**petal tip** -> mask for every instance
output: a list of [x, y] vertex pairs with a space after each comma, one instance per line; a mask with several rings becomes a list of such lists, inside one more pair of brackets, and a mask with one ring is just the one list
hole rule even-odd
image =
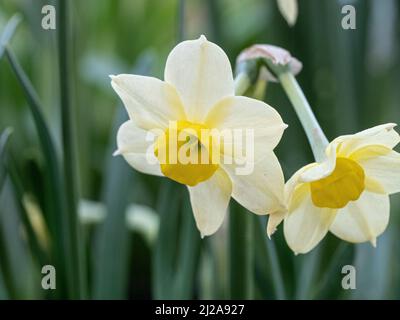
[[276, 227], [269, 224], [267, 226], [266, 234], [267, 232], [267, 237], [271, 240], [272, 235], [277, 231], [277, 228]]
[[206, 36], [202, 34], [202, 36], [201, 34], [198, 40], [202, 42], [203, 44], [203, 42], [207, 42], [207, 40]]
[[397, 128], [397, 124], [395, 123], [388, 123], [386, 127], [386, 130], [389, 131], [393, 130], [396, 126]]
[[116, 149], [118, 150], [114, 151], [112, 155], [114, 156], [114, 157], [122, 154], [122, 151], [120, 149]]
[[375, 248], [377, 247], [377, 240], [378, 239], [374, 238], [370, 240], [371, 245]]

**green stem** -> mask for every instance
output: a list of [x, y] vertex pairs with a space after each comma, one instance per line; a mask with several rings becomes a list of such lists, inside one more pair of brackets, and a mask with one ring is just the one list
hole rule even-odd
[[70, 102], [70, 91], [69, 72], [71, 69], [69, 57], [69, 44], [71, 40], [69, 34], [69, 9], [67, 0], [59, 0], [58, 15], [58, 42], [59, 64], [60, 71], [59, 75], [60, 85], [60, 98], [61, 112], [63, 155], [64, 155], [63, 162], [65, 183], [66, 193], [65, 191], [67, 213], [70, 235], [71, 257], [73, 265], [73, 281], [71, 293], [74, 298], [84, 298], [86, 294], [86, 288], [85, 284], [86, 280], [85, 274], [84, 251], [80, 243], [80, 233], [77, 214], [77, 171], [75, 165], [77, 163], [75, 138], [74, 133], [73, 109]]
[[325, 150], [328, 144], [328, 141], [319, 124], [303, 92], [296, 79], [290, 71], [284, 71], [277, 74], [282, 86], [290, 100], [296, 112], [305, 131], [312, 149], [316, 161], [321, 162], [326, 158], [325, 154]]
[[230, 213], [230, 217], [229, 256], [230, 274], [229, 272], [230, 286], [230, 299], [254, 299], [254, 262], [253, 231], [254, 227], [253, 214], [246, 211], [238, 203], [232, 203]]

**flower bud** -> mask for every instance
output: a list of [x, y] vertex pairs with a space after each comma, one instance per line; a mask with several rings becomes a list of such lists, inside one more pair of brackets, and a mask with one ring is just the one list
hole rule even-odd
[[[250, 64], [250, 61], [255, 61], [260, 60], [264, 62], [263, 64], [267, 67], [267, 72], [264, 73], [268, 81], [278, 82], [277, 78], [275, 75], [278, 68], [288, 68], [292, 74], [297, 75], [301, 71], [302, 67], [302, 63], [294, 57], [291, 56], [290, 52], [280, 47], [264, 44], [256, 44], [246, 49], [241, 52], [237, 59], [237, 65], [240, 70], [247, 66], [255, 67], [259, 68], [261, 64], [254, 63]], [[250, 74], [255, 72], [251, 70]]]

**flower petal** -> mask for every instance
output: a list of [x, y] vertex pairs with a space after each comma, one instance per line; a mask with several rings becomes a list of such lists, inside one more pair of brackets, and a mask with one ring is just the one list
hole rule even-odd
[[279, 10], [289, 25], [290, 26], [296, 25], [295, 24], [297, 19], [298, 13], [298, 4], [297, 0], [278, 0], [277, 2]]
[[356, 202], [351, 202], [344, 208], [339, 210], [329, 230], [338, 237], [347, 241], [357, 243], [370, 241], [374, 244], [378, 236], [385, 230], [389, 220], [390, 207], [389, 196], [373, 193], [368, 191], [364, 191], [360, 198]]
[[356, 161], [362, 166], [367, 177], [376, 181], [383, 187], [385, 193], [390, 194], [400, 192], [400, 154], [386, 147], [377, 145], [362, 148], [352, 154], [351, 158]]
[[[310, 192], [302, 192], [304, 188], [299, 188], [302, 193], [298, 196], [302, 197], [301, 202], [299, 199], [299, 204], [287, 215], [284, 221], [284, 233], [286, 241], [289, 246], [296, 254], [301, 253], [306, 253], [313, 249], [323, 238], [326, 234], [335, 216], [336, 210], [327, 208], [319, 208], [314, 205], [312, 201]], [[296, 195], [293, 196], [297, 198]]]
[[211, 178], [193, 187], [188, 187], [189, 190], [191, 203], [197, 227], [200, 232], [202, 237], [211, 235], [217, 231], [221, 225], [226, 214], [232, 190], [232, 184], [227, 174], [220, 168]]
[[272, 151], [259, 150], [255, 155], [256, 162], [247, 161], [245, 164], [246, 169], [244, 171], [242, 166], [235, 163], [234, 158], [232, 164], [223, 163], [222, 165], [229, 175], [232, 181], [233, 187], [232, 195], [235, 200], [250, 211], [257, 214], [263, 215], [277, 211], [281, 209], [283, 205], [283, 201], [284, 179], [282, 170], [279, 162], [275, 155]]
[[310, 182], [319, 180], [324, 178], [328, 176], [332, 173], [335, 168], [336, 164], [336, 153], [337, 143], [333, 142], [328, 145], [326, 150], [326, 154], [327, 160], [321, 163], [314, 163], [313, 165], [306, 169], [303, 168], [303, 172], [300, 176], [300, 182]]
[[131, 119], [122, 124], [118, 131], [117, 140], [118, 149], [114, 155], [122, 154], [125, 159], [132, 167], [141, 172], [149, 174], [162, 176], [159, 163], [153, 152], [155, 136], [152, 132], [144, 130], [138, 127]]
[[121, 74], [116, 76], [111, 76], [112, 80], [111, 85], [120, 97], [126, 108], [131, 119], [135, 121], [139, 126], [145, 129], [162, 128], [168, 128], [169, 121], [185, 119], [185, 113], [179, 96], [175, 88], [167, 83], [155, 78], [143, 76], [125, 74]]
[[352, 135], [346, 135], [336, 138], [333, 142], [340, 144], [338, 150], [338, 156], [350, 156], [354, 152], [360, 149], [369, 145], [382, 145], [387, 147], [391, 149], [395, 147], [400, 141], [400, 137], [398, 133], [393, 128], [397, 125], [393, 123], [389, 123], [370, 128]]
[[289, 210], [293, 211], [302, 201], [305, 193], [309, 192], [309, 184], [300, 182], [300, 178], [302, 173], [309, 168], [316, 165], [314, 162], [298, 170], [286, 183], [284, 187], [284, 199], [282, 207], [276, 211], [270, 213], [269, 220], [268, 218], [267, 233], [269, 238], [276, 230], [278, 226], [286, 216]]
[[172, 50], [167, 59], [165, 71], [165, 81], [173, 85], [178, 91], [184, 104], [189, 121], [201, 122], [211, 107], [223, 97], [234, 95], [234, 84], [231, 66], [228, 58], [225, 53], [220, 47], [213, 43], [208, 41], [203, 35], [199, 39], [181, 42]]
[[206, 118], [205, 122], [208, 127], [212, 128], [216, 128], [220, 131], [225, 130], [231, 130], [232, 134], [234, 130], [241, 130], [244, 136], [247, 130], [253, 131], [254, 135], [255, 149], [259, 143], [259, 148], [265, 148], [270, 150], [274, 149], [279, 142], [287, 125], [283, 122], [281, 117], [277, 111], [267, 104], [261, 101], [242, 96], [236, 96], [234, 97], [227, 97], [221, 100], [211, 109]]
[[271, 240], [271, 237], [275, 232], [280, 223], [283, 221], [287, 213], [286, 210], [283, 209], [269, 214], [267, 227], [266, 229], [267, 235]]

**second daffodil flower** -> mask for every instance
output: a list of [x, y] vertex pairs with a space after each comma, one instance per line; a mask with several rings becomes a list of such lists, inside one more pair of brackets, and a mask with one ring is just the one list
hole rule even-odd
[[370, 241], [375, 247], [377, 237], [382, 234], [388, 224], [390, 208], [389, 195], [400, 191], [400, 154], [392, 150], [400, 141], [399, 134], [394, 130], [395, 124], [386, 124], [371, 128], [353, 135], [340, 136], [330, 143], [326, 150], [326, 161], [308, 165], [299, 170], [286, 184], [286, 199], [288, 203], [288, 212], [284, 221], [284, 234], [289, 247], [296, 253], [306, 253], [315, 247], [329, 231], [338, 237], [349, 242], [358, 243]]
[[[222, 224], [231, 196], [249, 210], [257, 214], [265, 214], [278, 210], [282, 203], [284, 184], [282, 170], [273, 150], [280, 140], [286, 126], [275, 109], [260, 101], [242, 96], [235, 96], [233, 75], [228, 57], [220, 47], [201, 36], [198, 40], [181, 42], [172, 50], [167, 59], [163, 81], [151, 77], [123, 74], [112, 77], [112, 86], [122, 100], [131, 118], [120, 127], [117, 137], [118, 151], [130, 165], [139, 171], [149, 174], [164, 176], [188, 186], [193, 211], [197, 226], [203, 236], [213, 234]], [[251, 133], [252, 140], [240, 139], [227, 139], [224, 134], [222, 147], [203, 137], [203, 133], [211, 130]], [[195, 154], [194, 161], [181, 161], [182, 149], [185, 156], [188, 152]], [[238, 169], [247, 165], [252, 169], [240, 174]], [[170, 139], [177, 136], [178, 140]]]

